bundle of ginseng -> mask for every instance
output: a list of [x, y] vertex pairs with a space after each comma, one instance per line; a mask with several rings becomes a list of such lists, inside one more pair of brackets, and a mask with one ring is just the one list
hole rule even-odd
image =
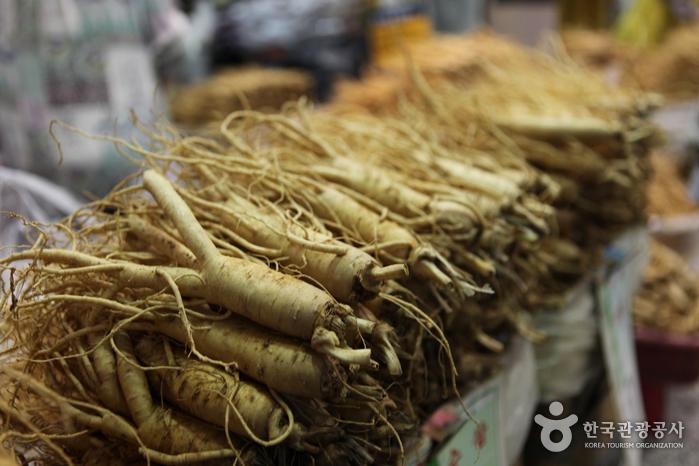
[[[278, 170], [267, 155], [291, 149], [270, 135], [245, 126], [238, 134], [224, 127], [220, 141], [181, 135], [167, 127], [151, 133], [154, 149], [149, 150], [120, 141], [113, 142], [142, 155], [151, 168], [143, 173], [143, 184], [120, 189], [51, 228], [35, 225], [36, 243], [2, 260], [4, 335], [9, 348], [0, 368], [9, 384], [1, 409], [7, 415], [6, 440], [17, 456], [38, 449], [45, 460], [79, 464], [98, 463], [116, 452], [126, 465], [140, 458], [164, 464], [198, 463], [236, 457], [247, 464], [286, 463], [366, 464], [376, 459], [390, 461], [403, 455], [402, 438], [414, 432], [428, 411], [422, 411], [433, 387], [455, 386], [456, 372], [449, 345], [439, 325], [440, 306], [430, 306], [419, 298], [419, 286], [430, 288], [430, 302], [453, 303], [445, 307], [462, 313], [468, 298], [482, 291], [471, 275], [455, 266], [410, 227], [393, 224], [371, 209], [366, 218], [344, 220], [353, 225], [332, 231], [316, 212], [326, 208], [339, 218], [357, 202], [318, 177]], [[429, 366], [423, 345], [435, 341], [433, 352], [448, 364]], [[472, 330], [475, 339], [494, 341], [477, 325]], [[340, 230], [365, 235], [370, 239], [354, 241]], [[258, 136], [259, 153], [243, 140]], [[408, 269], [418, 280], [409, 281]]]
[[[428, 180], [415, 179], [388, 164], [372, 165], [359, 149], [378, 153], [396, 153], [421, 149], [420, 145], [379, 120], [364, 123], [364, 131], [340, 129], [341, 120], [330, 115], [307, 113], [302, 105], [290, 105], [287, 109], [291, 116], [269, 115], [249, 111], [232, 114], [224, 121], [221, 132], [226, 143], [206, 149], [187, 137], [177, 145], [178, 163], [199, 163], [207, 157], [217, 157], [215, 171], [193, 165], [182, 173], [196, 172], [211, 185], [201, 191], [210, 201], [191, 199], [187, 201], [220, 211], [219, 219], [223, 223], [228, 215], [243, 218], [245, 214], [259, 216], [276, 209], [291, 212], [294, 221], [312, 223], [315, 217], [322, 222], [318, 230], [326, 229], [348, 244], [357, 244], [385, 264], [408, 263], [412, 277], [388, 285], [388, 290], [366, 306], [396, 327], [404, 329], [404, 320], [394, 311], [405, 312], [406, 302], [446, 322], [453, 337], [449, 345], [459, 356], [455, 363], [460, 373], [486, 375], [493, 365], [492, 352], [501, 352], [513, 328], [532, 338], [541, 338], [528, 325], [516, 302], [503, 292], [484, 311], [476, 299], [512, 273], [504, 256], [525, 249], [524, 242], [536, 243], [549, 232], [546, 215], [551, 215], [550, 208], [526, 193], [519, 194], [519, 188], [505, 176], [501, 177], [503, 189], [512, 188], [511, 196], [483, 195], [476, 185], [478, 181], [466, 176], [463, 185], [449, 183], [434, 176]], [[431, 374], [429, 390], [419, 389], [436, 396], [418, 407], [431, 406], [440, 401], [439, 374]], [[438, 368], [442, 346], [437, 342], [424, 356], [435, 364], [426, 367]], [[539, 186], [535, 179], [526, 183], [526, 175], [513, 168], [505, 172], [526, 186]], [[408, 329], [407, 342], [401, 341], [401, 348], [412, 347], [415, 331]], [[435, 156], [436, 161], [458, 166], [459, 161]], [[230, 229], [248, 238], [235, 224], [242, 221], [230, 222]], [[368, 131], [372, 126], [384, 135], [383, 141]], [[476, 349], [487, 354], [482, 360], [471, 357]], [[412, 395], [422, 379], [412, 377]], [[481, 170], [494, 181], [498, 174]], [[313, 238], [317, 233], [303, 232], [303, 238]], [[323, 281], [323, 275], [315, 275], [314, 280]], [[473, 380], [469, 377], [462, 377], [464, 384]], [[266, 223], [278, 222], [266, 216]], [[470, 190], [466, 184], [470, 180], [474, 187]]]
[[637, 54], [629, 47], [616, 41], [612, 34], [608, 31], [584, 29], [568, 29], [561, 32], [560, 37], [560, 46], [567, 55], [578, 64], [590, 68], [600, 70], [614, 66], [625, 67]]
[[[387, 108], [381, 115], [395, 118], [434, 146], [442, 146], [466, 163], [484, 169], [479, 163], [489, 158], [508, 169], [519, 165], [527, 168], [512, 173], [510, 178], [526, 190], [526, 182], [543, 181], [549, 188], [535, 187], [526, 198], [537, 200], [539, 204], [530, 204], [529, 213], [536, 213], [541, 203], [552, 203], [556, 209], [553, 236], [536, 243], [536, 252], [525, 259], [514, 260], [520, 281], [518, 288], [528, 291], [519, 297], [526, 308], [560, 304], [560, 295], [594, 263], [603, 244], [629, 225], [643, 220], [646, 181], [649, 169], [646, 155], [653, 142], [653, 130], [648, 119], [648, 111], [657, 103], [657, 99], [628, 89], [612, 88], [599, 76], [514, 45], [490, 35], [477, 35], [460, 38], [463, 44], [474, 42], [503, 42], [490, 56], [487, 52], [477, 58], [466, 58], [460, 69], [473, 70], [467, 77], [443, 71], [440, 64], [429, 65], [431, 60], [415, 55], [410, 58], [412, 63], [427, 64], [425, 69], [407, 65], [404, 73], [411, 77], [394, 107]], [[346, 118], [353, 110], [351, 95], [345, 92], [329, 110]], [[430, 164], [425, 147], [407, 154], [412, 158], [420, 158]], [[361, 96], [361, 83], [353, 90]], [[453, 63], [449, 69], [460, 68]], [[442, 175], [451, 172], [443, 168]]]
[[[349, 246], [357, 246], [390, 269], [405, 264], [410, 268], [410, 277], [388, 284], [385, 292], [366, 306], [399, 330], [401, 354], [421, 356], [422, 334], [426, 330], [414, 316], [424, 313], [431, 317], [451, 314], [465, 323], [460, 332], [459, 354], [468, 355], [472, 347], [485, 345], [489, 352], [502, 350], [504, 345], [490, 334], [503, 338], [512, 325], [521, 326], [520, 315], [503, 307], [498, 319], [488, 318], [483, 321], [478, 306], [470, 299], [476, 295], [491, 294], [490, 288], [480, 286], [471, 273], [449, 261], [450, 249], [433, 245], [432, 237], [439, 236], [451, 241], [463, 241], [462, 253], [476, 235], [485, 236], [463, 204], [447, 202], [403, 184], [399, 173], [387, 170], [369, 170], [347, 154], [339, 156], [330, 142], [301, 122], [307, 115], [301, 108], [294, 118], [250, 112], [233, 113], [223, 124], [221, 131], [225, 143], [203, 145], [197, 138], [183, 138], [176, 133], [170, 134], [176, 141], [165, 152], [178, 154], [167, 158], [183, 166], [181, 182], [199, 184], [199, 196], [185, 196], [202, 223], [212, 227], [213, 216], [206, 217], [206, 212], [216, 212], [215, 219], [226, 228], [217, 228], [219, 234], [240, 247], [251, 249], [244, 241], [269, 248], [258, 252], [286, 267], [292, 267], [327, 288], [339, 286], [328, 280], [332, 269], [317, 270], [321, 253], [335, 254], [335, 264], [360, 255]], [[355, 174], [350, 186], [327, 179], [320, 173], [329, 170], [325, 158], [353, 165]], [[250, 222], [261, 222], [274, 227], [266, 237], [251, 234]], [[495, 272], [494, 265], [474, 254], [468, 265], [476, 264], [479, 271]], [[421, 212], [412, 202], [417, 201], [445, 212], [442, 217]], [[412, 403], [420, 403], [415, 376], [409, 376]], [[432, 379], [440, 389], [440, 364], [434, 364]], [[409, 206], [408, 218], [395, 212], [395, 205]], [[333, 293], [350, 304], [359, 301], [349, 294]], [[289, 246], [305, 245], [304, 255], [289, 252]], [[462, 212], [467, 212], [468, 226], [457, 223]], [[426, 368], [420, 361], [410, 364], [411, 371]], [[438, 358], [445, 346], [438, 341], [434, 350]], [[431, 227], [445, 226], [446, 231], [438, 234]], [[380, 193], [392, 189], [393, 195], [381, 198]], [[367, 263], [365, 259], [351, 259], [355, 264]], [[440, 402], [442, 391], [431, 392]], [[395, 388], [401, 387], [394, 378], [389, 384]], [[317, 151], [322, 146], [332, 155]], [[361, 278], [346, 283], [362, 283]], [[196, 172], [196, 180], [189, 179]]]
[[[646, 157], [653, 132], [645, 116], [640, 113], [633, 115], [626, 107], [603, 109], [616, 97], [625, 97], [608, 90], [604, 94], [601, 82], [597, 100], [591, 95], [584, 95], [580, 76], [553, 66], [549, 74], [553, 81], [568, 81], [573, 89], [579, 88], [577, 95], [563, 95], [563, 89], [531, 85], [525, 90], [523, 83], [544, 81], [547, 69], [542, 63], [542, 70], [498, 70], [497, 78], [474, 88], [468, 99], [454, 104], [453, 113], [464, 112], [466, 119], [461, 125], [465, 126], [475, 115], [485, 120], [482, 126], [500, 133], [513, 152], [558, 183], [560, 190], [553, 204], [557, 212], [558, 239], [542, 243], [540, 253], [552, 273], [543, 272], [538, 283], [532, 284], [526, 299], [529, 307], [548, 305], [570, 285], [571, 281], [578, 279], [595, 260], [601, 247], [629, 225], [643, 222], [645, 206], [645, 183], [648, 177], [649, 165]], [[484, 144], [493, 146], [493, 138], [482, 138]]]
[[651, 260], [644, 273], [642, 288], [634, 299], [634, 324], [673, 332], [692, 333], [699, 331], [699, 290], [697, 285], [698, 275], [691, 270], [686, 262], [678, 253], [656, 241], [651, 239]]
[[699, 205], [688, 196], [688, 188], [686, 179], [682, 176], [681, 163], [669, 153], [656, 150], [651, 153], [650, 158], [653, 171], [647, 187], [647, 194], [648, 200], [647, 211], [648, 215], [655, 215], [663, 217], [672, 217], [696, 213], [699, 209]]
[[[523, 54], [521, 47], [512, 42], [507, 41], [484, 29], [480, 33], [465, 35], [434, 35], [427, 40], [405, 44], [415, 67], [421, 71], [430, 85], [437, 85], [447, 82], [459, 82], [467, 84], [482, 78], [484, 72], [480, 64], [485, 60], [498, 64], [513, 62], [523, 65], [529, 60], [528, 54]], [[332, 102], [333, 109], [351, 110], [365, 109], [382, 114], [394, 110], [398, 107], [401, 95], [406, 93], [413, 97], [419, 94], [411, 85], [411, 79], [406, 70], [406, 61], [400, 53], [383, 61], [380, 69], [369, 69], [361, 81], [340, 80], [337, 84]]]
[[699, 91], [698, 79], [699, 75], [699, 57], [696, 52], [699, 42], [699, 26], [696, 23], [676, 28], [670, 32], [665, 40], [656, 47], [643, 53], [627, 67], [621, 81], [626, 85], [639, 87], [648, 92], [657, 92], [670, 101], [692, 100], [697, 98]]
[[287, 101], [313, 95], [313, 80], [310, 74], [303, 70], [253, 67], [244, 67], [223, 69], [207, 79], [199, 83], [185, 86], [175, 91], [170, 103], [173, 120], [181, 125], [198, 125], [217, 124], [231, 112], [248, 108], [276, 112]]

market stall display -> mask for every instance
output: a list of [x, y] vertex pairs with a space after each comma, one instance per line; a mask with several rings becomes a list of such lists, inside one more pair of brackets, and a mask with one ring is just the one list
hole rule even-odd
[[[277, 114], [244, 109], [230, 113], [212, 135], [189, 135], [160, 120], [146, 127], [134, 121], [152, 141], [148, 147], [106, 136], [94, 136], [146, 161], [141, 180], [118, 189], [53, 226], [33, 224], [35, 244], [0, 261], [8, 280], [3, 285], [5, 361], [0, 366], [7, 384], [0, 409], [9, 414], [5, 438], [15, 456], [38, 451], [42, 459], [87, 464], [99, 453], [118, 454], [125, 464], [144, 457], [157, 463], [178, 464], [237, 457], [249, 464], [289, 463], [356, 464], [396, 462], [437, 406], [500, 371], [500, 355], [518, 334], [535, 342], [545, 337], [531, 325], [530, 313], [543, 307], [560, 308], [562, 295], [600, 259], [597, 252], [619, 232], [643, 219], [649, 152], [654, 133], [646, 117], [652, 103], [642, 94], [611, 88], [595, 76], [525, 50], [489, 34], [470, 37], [435, 39], [431, 46], [465, 50], [464, 43], [482, 44], [483, 52], [456, 60], [447, 53], [412, 52], [414, 65], [386, 72], [400, 83], [381, 113], [359, 112], [347, 94], [326, 110], [312, 110], [304, 99], [285, 104]], [[372, 79], [353, 88], [361, 96]]]
[[[482, 33], [473, 36], [434, 38], [434, 47], [411, 48], [411, 60], [415, 67], [388, 67], [364, 82], [350, 83], [341, 86], [331, 111], [350, 115], [363, 108], [382, 116], [397, 119], [426, 141], [418, 151], [407, 152], [429, 166], [430, 150], [440, 157], [446, 154], [481, 170], [476, 178], [484, 184], [483, 171], [500, 172], [531, 195], [524, 197], [523, 206], [534, 197], [555, 207], [556, 227], [560, 233], [552, 239], [542, 239], [538, 260], [521, 264], [530, 270], [524, 276], [537, 278], [535, 285], [542, 291], [529, 290], [526, 299], [532, 308], [554, 304], [599, 256], [599, 249], [629, 224], [643, 221], [645, 202], [644, 188], [650, 168], [646, 157], [649, 149], [656, 143], [648, 112], [658, 104], [657, 98], [631, 89], [612, 88], [600, 76], [553, 60], [547, 56], [526, 50], [489, 33]], [[373, 82], [386, 83], [391, 76], [394, 101], [387, 100], [385, 86], [381, 91], [385, 98], [374, 104], [367, 103], [367, 95], [375, 95]], [[550, 268], [558, 279], [538, 280], [538, 271]], [[411, 176], [424, 178], [428, 172], [425, 168], [411, 171]], [[443, 165], [436, 175], [454, 174], [452, 167]], [[491, 192], [484, 199], [503, 198], [505, 192]], [[529, 212], [542, 209], [529, 202]], [[502, 183], [488, 184], [503, 190]], [[453, 54], [430, 51], [455, 50]], [[543, 271], [544, 278], [552, 271]]]

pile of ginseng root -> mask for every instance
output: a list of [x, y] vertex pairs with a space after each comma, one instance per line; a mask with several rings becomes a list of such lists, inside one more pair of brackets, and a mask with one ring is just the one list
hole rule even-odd
[[679, 26], [671, 30], [660, 44], [648, 49], [637, 49], [616, 40], [609, 32], [589, 30], [571, 30], [562, 32], [560, 39], [564, 50], [574, 61], [591, 68], [601, 70], [608, 68], [616, 70], [623, 85], [633, 87], [662, 95], [667, 101], [674, 102], [697, 99], [699, 92], [699, 24], [693, 23]]
[[699, 23], [695, 23], [689, 25], [678, 27], [670, 32], [665, 40], [656, 47], [645, 52], [636, 59], [630, 62], [622, 77], [624, 84], [637, 86], [648, 92], [656, 92], [661, 94], [670, 101], [695, 100], [699, 94], [699, 54], [696, 50], [699, 46]]
[[652, 151], [649, 158], [652, 166], [652, 175], [647, 187], [647, 195], [648, 199], [647, 214], [670, 218], [699, 212], [699, 205], [689, 197], [686, 177], [683, 173], [682, 165], [687, 165], [669, 154], [662, 151]]
[[601, 69], [612, 66], [625, 66], [634, 59], [636, 54], [628, 47], [616, 41], [612, 33], [606, 30], [574, 29], [567, 29], [560, 32], [560, 44], [572, 60], [584, 66], [594, 69]]
[[278, 68], [266, 68], [250, 66], [225, 68], [199, 83], [187, 85], [175, 90], [170, 101], [170, 112], [175, 123], [188, 126], [202, 126], [220, 121], [232, 112], [246, 108], [276, 112], [287, 101], [313, 95], [313, 79], [309, 73], [302, 70]]
[[139, 461], [163, 464], [400, 464], [410, 448], [413, 434], [438, 405], [498, 370], [498, 357], [515, 333], [538, 342], [543, 336], [529, 325], [529, 311], [557, 302], [555, 297], [588, 270], [591, 250], [642, 217], [646, 151], [650, 140], [642, 97], [610, 89], [580, 71], [527, 55], [515, 72], [481, 63], [483, 80], [462, 89], [452, 82], [431, 88], [413, 68], [414, 92], [400, 96], [390, 114], [378, 116], [364, 112], [312, 111], [302, 101], [289, 103], [278, 115], [245, 110], [229, 114], [214, 137], [184, 135], [162, 120], [143, 130], [153, 139], [149, 148], [103, 136], [130, 157], [139, 154], [145, 165], [141, 176], [55, 225], [29, 224], [35, 243], [0, 261], [3, 276], [3, 335], [2, 380], [3, 446], [20, 462], [43, 464], [132, 464]]
[[[40, 452], [40, 463], [115, 464], [117, 458], [127, 465], [142, 457], [159, 465], [239, 460], [246, 464], [357, 464], [400, 462], [406, 450], [404, 443], [441, 401], [456, 390], [457, 367], [442, 327], [460, 326], [462, 353], [479, 344], [498, 353], [504, 346], [498, 338], [520, 324], [521, 315], [505, 306], [484, 314], [473, 298], [493, 291], [446, 257], [451, 252], [435, 238], [462, 248], [476, 241], [496, 249], [509, 247], [510, 237], [502, 238], [469, 208], [467, 200], [428, 194], [400, 184], [400, 174], [376, 169], [370, 173], [355, 159], [341, 154], [317, 132], [301, 124], [306, 111], [299, 106], [297, 118], [246, 111], [231, 115], [223, 124], [219, 140], [182, 135], [164, 123], [147, 130], [154, 140], [151, 149], [113, 140], [124, 151], [138, 152], [148, 164], [140, 183], [117, 190], [55, 225], [28, 224], [36, 232], [34, 244], [0, 261], [4, 273], [3, 330], [5, 349], [0, 369], [7, 384], [1, 400], [4, 445], [22, 462]], [[338, 166], [364, 180], [352, 188], [330, 181]], [[406, 207], [394, 213], [367, 196], [378, 189]], [[471, 368], [480, 364], [478, 357], [457, 361]], [[472, 269], [492, 265], [474, 256]], [[526, 222], [526, 216], [513, 210], [512, 217]], [[328, 163], [309, 163], [323, 154]]]
[[[520, 270], [517, 276], [531, 279], [519, 284], [519, 304], [530, 310], [563, 305], [566, 290], [600, 260], [602, 247], [630, 225], [645, 222], [646, 186], [651, 169], [647, 153], [660, 142], [648, 115], [662, 102], [658, 95], [608, 85], [602, 75], [579, 67], [565, 57], [561, 60], [524, 48], [489, 32], [464, 36], [436, 36], [432, 41], [410, 50], [410, 61], [370, 73], [363, 81], [341, 83], [330, 111], [347, 119], [377, 118], [399, 122], [407, 140], [422, 140], [420, 149], [393, 154], [383, 163], [390, 164], [399, 157], [417, 162], [410, 174], [413, 179], [435, 179], [453, 176], [450, 167], [433, 159], [447, 155], [471, 166], [472, 180], [457, 184], [481, 192], [481, 202], [489, 201], [491, 213], [507, 203], [526, 206], [529, 213], [542, 212], [542, 203], [553, 216], [550, 231], [527, 228], [527, 235], [536, 230], [542, 238], [525, 261], [512, 256], [508, 262]], [[509, 188], [489, 181], [487, 175], [494, 172], [501, 178], [509, 178]], [[375, 84], [383, 96], [377, 104], [370, 100]]]
[[651, 260], [644, 273], [643, 284], [640, 290], [635, 297], [633, 310], [635, 325], [659, 329], [672, 332], [685, 333], [695, 333], [699, 331], [699, 276], [691, 270], [686, 262], [677, 252], [655, 240], [651, 240]]

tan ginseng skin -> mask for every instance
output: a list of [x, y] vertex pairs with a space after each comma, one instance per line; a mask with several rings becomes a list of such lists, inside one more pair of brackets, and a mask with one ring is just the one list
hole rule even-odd
[[454, 285], [452, 279], [436, 266], [439, 261], [437, 252], [429, 245], [423, 244], [407, 229], [388, 219], [382, 219], [380, 215], [363, 206], [348, 196], [332, 188], [322, 188], [315, 199], [310, 201], [316, 214], [329, 221], [339, 221], [343, 226], [354, 229], [365, 243], [376, 244], [380, 259], [387, 264], [402, 262], [408, 263], [412, 275], [418, 278], [431, 281], [444, 288], [450, 288]]
[[[146, 446], [160, 452], [168, 454], [176, 454], [228, 449], [228, 443], [224, 434], [203, 422], [190, 417], [184, 416], [172, 410], [153, 403], [147, 379], [142, 369], [138, 366], [130, 336], [124, 332], [118, 332], [113, 339], [120, 353], [117, 357], [117, 371], [120, 384], [124, 392], [125, 398], [134, 421], [138, 428], [138, 436]], [[239, 441], [236, 447], [240, 448]]]
[[[277, 233], [286, 231], [282, 220], [272, 212], [257, 206], [237, 196], [230, 196], [226, 203], [229, 208], [246, 217], [242, 223], [237, 216], [225, 215], [221, 217], [221, 223], [253, 243], [279, 249], [286, 262], [299, 266], [302, 272], [320, 282], [327, 291], [341, 302], [350, 303], [366, 301], [375, 298], [380, 290], [381, 282], [369, 280], [369, 270], [380, 266], [370, 255], [355, 248], [342, 244], [323, 234], [295, 226], [290, 229], [295, 235], [316, 243], [337, 245], [345, 251], [342, 255], [307, 249], [293, 244], [284, 236]], [[361, 277], [368, 277], [363, 283]]]
[[[379, 215], [345, 195], [332, 188], [324, 188], [319, 195], [319, 202], [313, 203], [315, 212], [323, 218], [331, 220], [335, 215], [344, 226], [353, 226], [367, 244], [392, 242], [403, 243], [402, 248], [390, 250], [392, 255], [401, 259], [408, 260], [412, 250], [419, 247], [419, 242], [409, 231], [394, 222], [385, 219], [381, 219]], [[333, 211], [328, 213], [326, 206]]]
[[[156, 392], [161, 393], [164, 399], [191, 415], [222, 427], [226, 426], [226, 412], [228, 407], [228, 429], [237, 434], [248, 437], [249, 435], [241, 422], [241, 418], [256, 437], [263, 440], [271, 440], [269, 425], [272, 419], [282, 421], [285, 416], [273, 416], [273, 412], [282, 410], [267, 388], [257, 383], [237, 379], [234, 375], [208, 363], [202, 362], [194, 358], [187, 358], [185, 351], [181, 348], [171, 347], [174, 361], [168, 361], [163, 340], [159, 338], [143, 338], [135, 346], [136, 355], [141, 362], [152, 367], [161, 367], [172, 366], [172, 362], [182, 369], [164, 369], [150, 370], [146, 372], [150, 385]], [[235, 407], [241, 416], [236, 415], [228, 406], [228, 399]], [[281, 426], [272, 426], [272, 432], [277, 433], [281, 430]]]
[[433, 197], [417, 191], [399, 182], [387, 171], [378, 167], [369, 168], [362, 164], [346, 158], [339, 158], [333, 161], [333, 167], [323, 166], [313, 167], [316, 173], [330, 181], [343, 185], [364, 195], [378, 202], [392, 211], [407, 218], [413, 218], [420, 217], [426, 214], [435, 216], [434, 220], [444, 228], [450, 231], [462, 233], [472, 233], [476, 227], [476, 219], [472, 211], [459, 203], [447, 200], [435, 200]]
[[[335, 396], [337, 388], [334, 377], [330, 375], [325, 358], [307, 345], [286, 336], [274, 333], [252, 322], [233, 316], [225, 320], [210, 321], [194, 316], [188, 316], [192, 329], [192, 337], [199, 352], [208, 357], [226, 363], [236, 363], [238, 370], [271, 388], [290, 395], [322, 398]], [[187, 343], [187, 332], [178, 315], [166, 320], [154, 321], [155, 329], [182, 343]]]
[[[374, 299], [381, 290], [385, 280], [404, 278], [409, 272], [405, 269], [392, 267], [384, 268], [370, 255], [357, 248], [339, 241], [326, 233], [314, 230], [292, 220], [274, 203], [258, 198], [259, 203], [252, 202], [250, 196], [243, 196], [225, 187], [209, 167], [199, 165], [192, 168], [210, 183], [210, 194], [215, 193], [214, 202], [187, 196], [208, 212], [216, 212], [218, 227], [224, 227], [244, 241], [268, 250], [261, 253], [286, 265], [292, 265], [319, 284], [338, 301], [350, 304]], [[247, 178], [241, 185], [255, 181]], [[233, 185], [240, 184], [234, 180]]]

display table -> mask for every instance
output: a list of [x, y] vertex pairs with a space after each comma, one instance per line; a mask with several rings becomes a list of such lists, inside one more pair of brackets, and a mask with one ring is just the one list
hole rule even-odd
[[[509, 466], [516, 464], [526, 442], [534, 444], [539, 457], [534, 464], [585, 464], [576, 461], [576, 449], [585, 449], [583, 421], [612, 415], [617, 422], [639, 422], [645, 420], [635, 353], [632, 319], [632, 299], [641, 284], [643, 271], [648, 262], [648, 231], [640, 226], [628, 230], [605, 249], [603, 264], [568, 291], [563, 308], [543, 310], [535, 317], [534, 324], [550, 336], [543, 344], [535, 345], [517, 336], [502, 356], [503, 368], [498, 375], [484, 382], [463, 397], [463, 402], [480, 424], [473, 423], [455, 399], [439, 408], [423, 427], [421, 437], [415, 440], [407, 464], [450, 465], [468, 465]], [[549, 416], [548, 407], [552, 401], [561, 401], [565, 407], [562, 418], [581, 410], [573, 432], [574, 440], [568, 449], [559, 453], [542, 450], [539, 437], [541, 429], [532, 422], [537, 411]], [[616, 452], [588, 451], [586, 458], [625, 458], [626, 465], [640, 465], [641, 450], [625, 449]], [[589, 394], [601, 385], [606, 387], [604, 396], [597, 400]]]

